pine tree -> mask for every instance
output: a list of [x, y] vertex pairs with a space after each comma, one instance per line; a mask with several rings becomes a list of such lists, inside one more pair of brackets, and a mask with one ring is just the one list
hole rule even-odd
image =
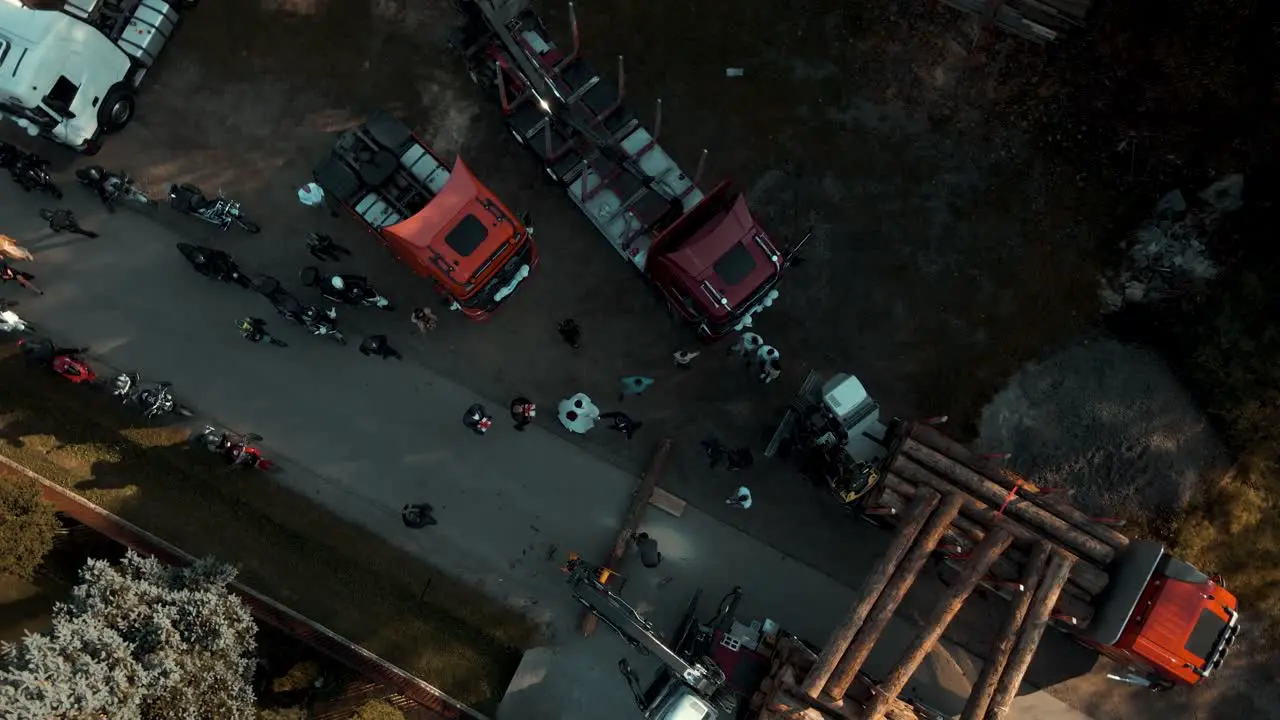
[[176, 568], [130, 553], [116, 566], [100, 560], [88, 560], [70, 600], [55, 607], [53, 631], [46, 635], [30, 635], [17, 645], [5, 645], [0, 663], [0, 707], [18, 710], [17, 716], [78, 720], [106, 716], [116, 720], [183, 720], [199, 718], [250, 720], [255, 715], [252, 688], [256, 626], [246, 607], [225, 586], [235, 577], [233, 568], [207, 559], [187, 568]]

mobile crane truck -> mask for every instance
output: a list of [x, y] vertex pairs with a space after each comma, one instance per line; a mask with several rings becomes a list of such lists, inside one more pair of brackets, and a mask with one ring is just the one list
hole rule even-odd
[[473, 80], [497, 99], [510, 134], [539, 160], [549, 178], [559, 184], [619, 253], [653, 283], [674, 313], [695, 328], [708, 341], [751, 326], [754, 316], [777, 301], [779, 279], [809, 235], [783, 252], [754, 218], [744, 196], [725, 182], [706, 194], [696, 186], [706, 151], [692, 180], [658, 144], [661, 116], [660, 101], [652, 134], [623, 103], [624, 90], [622, 65], [616, 86], [606, 81], [579, 56], [577, 24], [573, 19], [574, 48], [567, 55], [556, 46], [528, 0], [458, 0], [465, 22], [449, 42], [464, 58]]
[[1160, 542], [1131, 539], [1069, 505], [1063, 494], [1046, 490], [964, 447], [935, 429], [945, 416], [921, 422], [881, 421], [879, 406], [855, 376], [840, 372], [825, 381], [814, 371], [784, 414], [765, 451], [766, 456], [784, 455], [812, 480], [824, 480], [840, 502], [882, 525], [896, 525], [910, 499], [923, 489], [965, 495], [965, 505], [950, 526], [950, 542], [943, 558], [960, 558], [996, 526], [1013, 532], [1016, 543], [993, 568], [987, 587], [1006, 597], [1017, 583], [1030, 545], [1045, 539], [1078, 558], [1058, 603], [1052, 622], [1080, 642], [1119, 663], [1126, 671], [1116, 679], [1156, 689], [1198, 685], [1220, 666], [1240, 630], [1237, 600], [1218, 576], [1208, 574], [1169, 554]]
[[378, 113], [367, 121], [340, 134], [328, 155], [317, 165], [312, 175], [326, 194], [336, 199], [390, 250], [394, 257], [419, 275], [430, 279], [448, 306], [475, 321], [486, 319], [528, 278], [538, 261], [529, 214], [517, 218], [458, 158], [451, 169], [401, 122], [385, 113]]
[[0, 3], [0, 112], [32, 135], [40, 135], [88, 154], [98, 151], [103, 135], [120, 131], [134, 118], [137, 104], [137, 90], [182, 21], [180, 13], [195, 6], [199, 0], [5, 0]]

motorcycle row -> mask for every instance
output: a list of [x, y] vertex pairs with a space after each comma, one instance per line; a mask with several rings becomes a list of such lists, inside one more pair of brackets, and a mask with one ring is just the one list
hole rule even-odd
[[[216, 226], [225, 231], [234, 226], [251, 233], [260, 233], [261, 227], [245, 215], [240, 203], [220, 195], [211, 199], [197, 186], [189, 184], [174, 184], [169, 187], [169, 206], [176, 211]], [[132, 178], [123, 172], [115, 173], [97, 165], [76, 169], [75, 175], [79, 184], [94, 191], [109, 212], [114, 212], [117, 202], [126, 201], [151, 208], [159, 204], [147, 195]], [[0, 168], [7, 170], [14, 182], [28, 192], [35, 191], [44, 192], [56, 199], [61, 199], [64, 195], [48, 174], [49, 161], [38, 154], [26, 151], [0, 140]]]

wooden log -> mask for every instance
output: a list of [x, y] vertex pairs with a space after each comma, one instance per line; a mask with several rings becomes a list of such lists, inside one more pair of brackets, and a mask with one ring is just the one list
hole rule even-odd
[[807, 697], [816, 698], [828, 681], [855, 635], [862, 626], [868, 614], [906, 554], [916, 541], [921, 529], [939, 504], [940, 496], [930, 491], [919, 493], [906, 512], [890, 545], [877, 561], [864, 580], [848, 613], [839, 626], [834, 629], [817, 661], [803, 682], [802, 689]]
[[1042, 532], [1049, 538], [1073, 550], [1102, 567], [1106, 567], [1115, 556], [1115, 548], [1074, 526], [1046, 509], [1016, 497], [1006, 502], [1009, 491], [958, 462], [918, 442], [908, 439], [902, 443], [901, 452], [938, 473], [945, 480], [995, 508], [1004, 508], [1003, 514], [1017, 519]]
[[[1042, 539], [1054, 540], [1041, 533], [1033, 530], [1005, 516], [998, 516], [995, 510], [974, 497], [962, 507], [962, 514], [986, 527], [1002, 526], [1014, 536], [1016, 543], [1029, 548]], [[944, 492], [955, 487], [917, 463], [900, 455], [893, 460], [890, 478], [895, 476], [906, 481]], [[1081, 587], [1093, 595], [1101, 593], [1111, 580], [1105, 571], [1089, 563], [1077, 563], [1072, 570], [1072, 578]]]
[[960, 720], [982, 720], [990, 703], [998, 681], [1005, 667], [1017, 636], [1025, 620], [1038, 585], [1045, 572], [1051, 546], [1046, 540], [1035, 545], [1027, 562], [1023, 567], [1021, 579], [1024, 590], [1014, 596], [1011, 611], [999, 630], [989, 656], [973, 686]]
[[998, 528], [988, 533], [966, 564], [960, 578], [943, 593], [930, 613], [924, 621], [921, 629], [905, 650], [901, 658], [890, 673], [879, 685], [878, 692], [872, 699], [864, 715], [866, 720], [882, 720], [890, 702], [900, 694], [913, 674], [936, 644], [965, 601], [989, 570], [991, 565], [1012, 542], [1012, 537], [1007, 531]]
[[1051, 550], [1047, 568], [1031, 601], [1027, 617], [1021, 628], [990, 700], [985, 720], [999, 720], [1004, 717], [1017, 693], [1040, 640], [1047, 626], [1062, 589], [1065, 584], [1076, 558], [1055, 548]]
[[[909, 437], [959, 462], [1007, 490], [1017, 487], [1017, 478], [983, 460], [961, 444], [947, 437], [931, 426], [913, 423], [908, 432]], [[1021, 496], [1061, 518], [1083, 531], [1116, 549], [1125, 549], [1130, 542], [1129, 538], [1110, 527], [1097, 522], [1068, 503], [1039, 493], [1032, 484]]]
[[[931, 515], [908, 552], [884, 587], [835, 669], [834, 673], [823, 689], [823, 699], [837, 706], [843, 702], [844, 695], [911, 585], [964, 502], [963, 496], [956, 491], [945, 496]], [[932, 494], [921, 492], [922, 496], [928, 497]]]

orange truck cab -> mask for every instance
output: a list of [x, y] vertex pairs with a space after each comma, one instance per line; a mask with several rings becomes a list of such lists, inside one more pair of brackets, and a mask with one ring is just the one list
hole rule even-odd
[[313, 175], [318, 185], [364, 223], [399, 260], [418, 275], [432, 280], [441, 296], [454, 308], [474, 320], [484, 320], [511, 296], [539, 262], [528, 215], [517, 217], [458, 158], [451, 169], [403, 124], [387, 114], [378, 114], [364, 123], [340, 134], [329, 155], [316, 166]]
[[1197, 685], [1212, 674], [1221, 664], [1240, 631], [1237, 599], [1221, 583], [1221, 578], [1211, 577], [1187, 563], [1167, 554], [1162, 544], [1154, 541], [1133, 541], [1112, 565], [1111, 582], [1097, 604], [1091, 627], [1077, 635], [1082, 642], [1125, 667], [1129, 675], [1118, 679], [1158, 689]]

